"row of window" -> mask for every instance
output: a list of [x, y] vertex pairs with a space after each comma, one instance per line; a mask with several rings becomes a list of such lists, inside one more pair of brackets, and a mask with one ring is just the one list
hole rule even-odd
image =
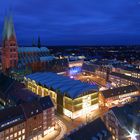
[[[18, 51], [14, 48], [11, 48], [10, 51], [11, 52], [15, 52]], [[15, 46], [15, 44], [11, 45], [14, 46]]]
[[10, 60], [10, 65], [15, 66], [17, 64], [17, 60], [16, 59], [14, 60]]
[[[8, 129], [5, 131], [5, 135], [4, 135], [4, 133], [0, 133], [0, 140], [4, 139], [4, 137], [7, 137], [5, 138], [6, 140], [13, 140], [13, 139], [17, 139], [17, 140], [21, 138], [21, 140], [25, 139], [25, 136], [24, 136], [25, 135], [25, 129], [23, 129], [17, 132], [13, 132], [14, 129], [13, 128], [10, 128], [10, 130]], [[13, 133], [12, 132], [13, 132]], [[6, 135], [6, 136], [5, 136]]]
[[[5, 140], [14, 140], [12, 139], [17, 140], [25, 140], [25, 135], [21, 136], [17, 138], [15, 138], [11, 135], [9, 136], [7, 136]], [[4, 139], [3, 138], [3, 140], [4, 140]]]

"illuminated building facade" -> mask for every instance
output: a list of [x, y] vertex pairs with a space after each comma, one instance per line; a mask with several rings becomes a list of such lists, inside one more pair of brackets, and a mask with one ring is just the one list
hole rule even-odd
[[69, 68], [76, 67], [82, 67], [84, 60], [76, 60], [70, 61], [69, 59]]
[[140, 95], [140, 89], [134, 85], [128, 85], [130, 86], [119, 87], [112, 89], [110, 89], [102, 91], [99, 92], [99, 104], [100, 108], [111, 108], [115, 106], [119, 106], [133, 101], [133, 98], [131, 97], [135, 97]]
[[54, 107], [52, 102], [49, 96], [45, 96], [47, 97], [42, 98], [39, 100], [30, 102], [30, 103], [21, 104], [21, 105], [8, 108], [0, 111], [0, 140], [29, 140], [38, 139], [45, 136], [46, 135], [51, 131], [54, 130], [55, 121], [54, 118]]
[[114, 72], [115, 72], [127, 75], [128, 76], [135, 77], [136, 78], [140, 78], [140, 69], [138, 68], [134, 68], [133, 66], [129, 67], [121, 66], [123, 67], [119, 66], [121, 67], [117, 67], [111, 70]]
[[25, 140], [25, 127], [26, 129], [25, 117], [23, 113], [22, 109], [19, 105], [18, 107], [12, 107], [8, 109], [2, 110], [0, 112], [0, 140], [8, 140], [12, 139], [15, 140], [19, 139], [21, 140]]
[[124, 74], [113, 72], [112, 71], [109, 75], [109, 80], [113, 86], [118, 87], [122, 86], [133, 85], [140, 86], [140, 79], [138, 78], [133, 77], [129, 76], [128, 76]]
[[85, 83], [79, 82], [81, 81], [71, 79], [68, 77], [60, 75], [58, 75], [54, 73], [48, 73], [44, 72], [44, 73], [39, 72], [37, 73], [31, 74], [26, 76], [25, 79], [26, 86], [33, 92], [43, 97], [49, 95], [50, 95], [54, 103], [58, 113], [63, 114], [71, 118], [72, 119], [74, 119], [93, 110], [98, 108], [98, 88], [96, 85], [92, 85]]

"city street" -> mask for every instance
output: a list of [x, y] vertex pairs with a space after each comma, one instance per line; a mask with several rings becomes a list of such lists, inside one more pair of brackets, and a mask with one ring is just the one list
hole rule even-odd
[[92, 84], [97, 84], [101, 86], [106, 87], [106, 83], [105, 79], [99, 77], [94, 75], [90, 76], [92, 75], [85, 75], [79, 74], [81, 75], [75, 76], [75, 79], [79, 80], [83, 82], [86, 82]]
[[67, 129], [65, 125], [62, 121], [57, 118], [56, 119], [56, 123], [55, 130], [48, 134], [43, 138], [40, 140], [60, 140], [64, 135], [65, 133], [66, 135]]
[[86, 123], [94, 120], [97, 119], [97, 118], [103, 116], [101, 115], [105, 113], [104, 112], [98, 109], [96, 110], [95, 110], [87, 114], [77, 118], [73, 120], [72, 120], [66, 116], [61, 115], [57, 115], [57, 119], [58, 118], [66, 125], [67, 129], [67, 133], [69, 133], [75, 129], [79, 128], [77, 127], [81, 127], [81, 126], [86, 124]]

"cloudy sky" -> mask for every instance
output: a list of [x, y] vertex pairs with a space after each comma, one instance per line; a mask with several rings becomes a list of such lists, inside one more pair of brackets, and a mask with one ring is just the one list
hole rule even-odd
[[9, 10], [12, 11], [18, 42], [21, 44], [32, 44], [33, 37], [36, 40], [38, 36], [40, 36], [43, 44], [54, 45], [85, 45], [108, 44], [140, 44], [140, 0], [0, 0], [0, 38], [2, 33], [4, 17]]

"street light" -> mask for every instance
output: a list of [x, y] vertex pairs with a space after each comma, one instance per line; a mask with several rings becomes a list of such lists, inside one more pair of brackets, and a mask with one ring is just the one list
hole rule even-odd
[[131, 140], [137, 140], [136, 135], [135, 133], [130, 133]]
[[134, 129], [133, 128], [132, 132], [128, 131], [129, 133], [129, 137], [130, 135], [131, 140], [137, 140], [136, 135], [137, 137], [137, 132], [136, 134]]

